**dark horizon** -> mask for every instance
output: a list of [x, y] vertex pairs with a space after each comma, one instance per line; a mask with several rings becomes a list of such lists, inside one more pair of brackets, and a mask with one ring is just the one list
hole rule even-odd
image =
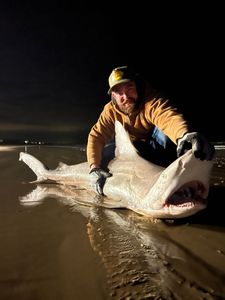
[[0, 36], [1, 40], [0, 57], [0, 139], [49, 139], [62, 138], [62, 143], [67, 139], [86, 141], [88, 132], [96, 120], [103, 107], [109, 99], [107, 94], [109, 74], [114, 67], [125, 65], [132, 65], [149, 80], [153, 86], [163, 91], [178, 104], [195, 129], [207, 135], [210, 141], [224, 141], [224, 133], [221, 125], [224, 115], [221, 105], [222, 88], [220, 73], [223, 69], [223, 48], [220, 34], [222, 26], [219, 16], [214, 20], [209, 17], [219, 13], [219, 7], [204, 6], [204, 11], [190, 6], [184, 11], [175, 14], [172, 7], [152, 8], [151, 13], [143, 6], [132, 7], [129, 13], [125, 10], [106, 10], [78, 5], [77, 9], [61, 4], [51, 4], [47, 1], [43, 7], [24, 1], [19, 4], [13, 4], [0, 8]]

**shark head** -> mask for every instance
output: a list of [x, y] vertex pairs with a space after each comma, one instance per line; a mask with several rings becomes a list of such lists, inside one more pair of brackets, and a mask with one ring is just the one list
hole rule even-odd
[[209, 189], [210, 174], [212, 169], [213, 163], [212, 161], [201, 161], [194, 156], [191, 150], [190, 150], [180, 157], [167, 167], [162, 172], [155, 183], [146, 196], [144, 200], [147, 211], [159, 218], [183, 218], [194, 214], [207, 207], [207, 200]]

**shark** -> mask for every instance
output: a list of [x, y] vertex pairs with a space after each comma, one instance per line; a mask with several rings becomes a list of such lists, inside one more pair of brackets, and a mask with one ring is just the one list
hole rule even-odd
[[[116, 142], [115, 156], [108, 164], [108, 168], [112, 176], [107, 179], [104, 186], [104, 195], [99, 195], [95, 189], [95, 184], [96, 178], [89, 173], [90, 169], [86, 161], [74, 165], [70, 165], [60, 162], [57, 168], [51, 170], [43, 164], [37, 157], [25, 152], [20, 152], [19, 160], [25, 163], [35, 174], [37, 178], [34, 182], [39, 183], [54, 183], [69, 187], [73, 187], [73, 190], [79, 191], [79, 195], [83, 191], [86, 195], [83, 199], [84, 205], [97, 205], [109, 208], [125, 208], [145, 216], [158, 219], [169, 219], [189, 217], [206, 208], [210, 185], [210, 180], [213, 164], [213, 160], [209, 161], [197, 159], [190, 149], [180, 157], [175, 160], [167, 167], [162, 167], [151, 162], [141, 157], [131, 141], [128, 133], [119, 121], [115, 121], [115, 144]], [[79, 197], [79, 198], [82, 203], [82, 196]]]

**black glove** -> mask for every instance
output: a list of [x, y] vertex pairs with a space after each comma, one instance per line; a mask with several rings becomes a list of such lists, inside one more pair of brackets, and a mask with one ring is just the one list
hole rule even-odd
[[212, 160], [215, 150], [214, 146], [208, 142], [206, 138], [199, 133], [197, 132], [189, 132], [191, 133], [186, 133], [183, 137], [178, 139], [177, 142], [177, 156], [179, 157], [183, 155], [187, 150], [192, 149], [193, 154], [194, 152], [195, 157], [200, 159], [201, 160]]
[[112, 174], [108, 172], [103, 170], [100, 168], [94, 168], [88, 173], [95, 176], [97, 180], [96, 179], [95, 186], [96, 190], [98, 194], [103, 195], [104, 195], [103, 192], [103, 187], [107, 178], [112, 176]]

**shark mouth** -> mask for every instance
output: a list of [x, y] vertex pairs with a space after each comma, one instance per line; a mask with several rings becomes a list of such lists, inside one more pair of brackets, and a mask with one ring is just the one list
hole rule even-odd
[[202, 196], [205, 195], [206, 189], [204, 185], [201, 182], [197, 181], [191, 181], [193, 182], [186, 183], [173, 193], [170, 195], [166, 201], [165, 206], [174, 206], [186, 208], [191, 208], [197, 205], [201, 205], [206, 206], [207, 202], [207, 200]]

